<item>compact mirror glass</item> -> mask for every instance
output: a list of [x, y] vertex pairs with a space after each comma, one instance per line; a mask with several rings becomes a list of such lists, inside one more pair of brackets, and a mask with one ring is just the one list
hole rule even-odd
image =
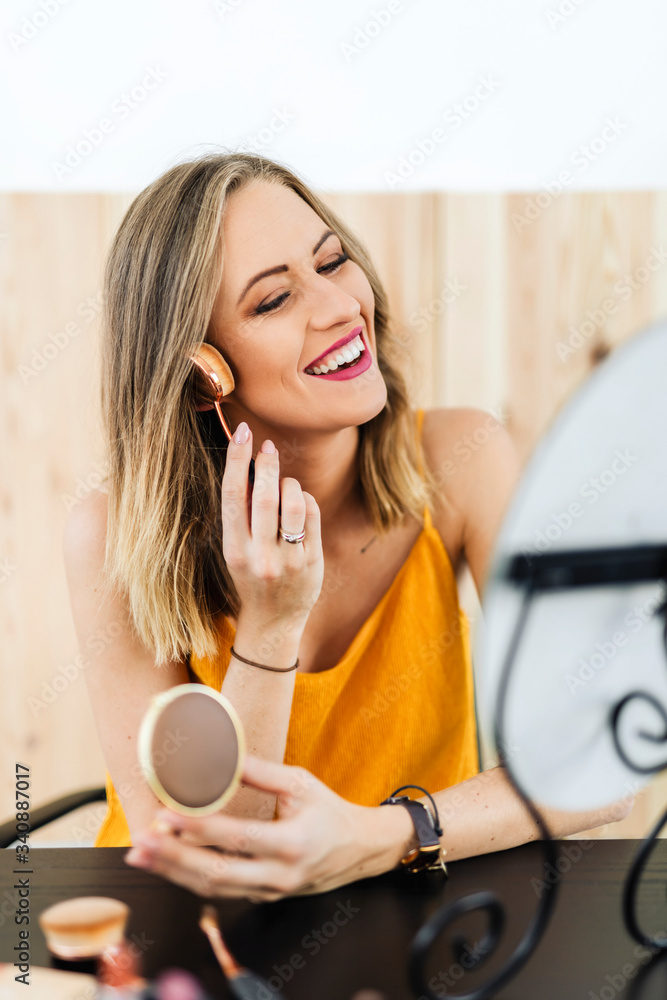
[[201, 815], [218, 811], [231, 798], [239, 784], [245, 750], [245, 740], [241, 721], [232, 704], [221, 694], [205, 685], [194, 683], [179, 685], [154, 697], [141, 725], [139, 735], [139, 761], [147, 781], [157, 797], [170, 808], [181, 813]]

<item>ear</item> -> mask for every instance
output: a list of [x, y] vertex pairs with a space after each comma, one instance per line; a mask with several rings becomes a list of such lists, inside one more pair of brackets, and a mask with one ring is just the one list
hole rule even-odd
[[214, 404], [202, 403], [195, 403], [195, 409], [198, 411], [204, 411], [209, 410], [214, 408]]

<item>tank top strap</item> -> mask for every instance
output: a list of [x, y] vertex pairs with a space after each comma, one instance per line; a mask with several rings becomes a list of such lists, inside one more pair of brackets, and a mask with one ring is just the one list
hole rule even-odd
[[[418, 469], [420, 476], [424, 477], [422, 437], [424, 409], [419, 407], [416, 412], [416, 427], [417, 449], [417, 455]], [[426, 530], [432, 529], [432, 520], [428, 504], [425, 504], [423, 514], [424, 526]]]
[[418, 471], [423, 478], [422, 444], [421, 443], [423, 423], [423, 416], [424, 412], [422, 408], [416, 410], [416, 428], [417, 450]]

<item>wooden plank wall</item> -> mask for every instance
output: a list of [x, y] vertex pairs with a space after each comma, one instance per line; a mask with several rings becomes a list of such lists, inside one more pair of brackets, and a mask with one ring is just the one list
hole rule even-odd
[[[535, 194], [325, 194], [325, 198], [366, 242], [386, 287], [412, 361], [409, 376], [416, 406], [479, 406], [503, 417], [525, 461], [563, 402], [608, 351], [656, 318], [667, 315], [667, 266], [658, 267], [627, 299], [614, 290], [615, 282], [643, 265], [654, 247], [667, 246], [667, 194], [659, 192], [577, 193], [566, 193], [526, 217], [527, 201], [535, 205]], [[104, 463], [97, 417], [97, 345], [102, 265], [108, 243], [132, 196], [101, 194], [0, 194], [1, 384], [0, 622], [2, 627], [0, 820], [12, 814], [14, 761], [31, 764], [34, 802], [103, 781], [104, 767], [89, 706], [70, 613], [60, 543], [69, 503], [95, 484]], [[630, 818], [595, 835], [641, 836], [667, 799], [666, 776], [641, 795]], [[581, 347], [561, 361], [555, 347], [586, 319], [587, 310], [599, 310], [612, 298], [616, 306]], [[89, 843], [101, 816], [99, 806], [86, 823], [65, 820], [64, 839]], [[460, 580], [461, 601], [474, 623], [480, 612], [468, 573]]]

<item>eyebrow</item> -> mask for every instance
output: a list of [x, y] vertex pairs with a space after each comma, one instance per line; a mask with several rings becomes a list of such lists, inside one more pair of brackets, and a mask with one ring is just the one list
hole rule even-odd
[[[282, 264], [259, 273], [249, 280], [242, 292], [237, 302], [237, 308], [249, 290], [256, 282], [263, 278], [277, 273], [281, 273], [290, 270], [286, 264]], [[314, 256], [326, 240], [333, 235], [338, 235], [332, 230], [326, 230], [322, 235], [312, 250], [312, 255]]]

